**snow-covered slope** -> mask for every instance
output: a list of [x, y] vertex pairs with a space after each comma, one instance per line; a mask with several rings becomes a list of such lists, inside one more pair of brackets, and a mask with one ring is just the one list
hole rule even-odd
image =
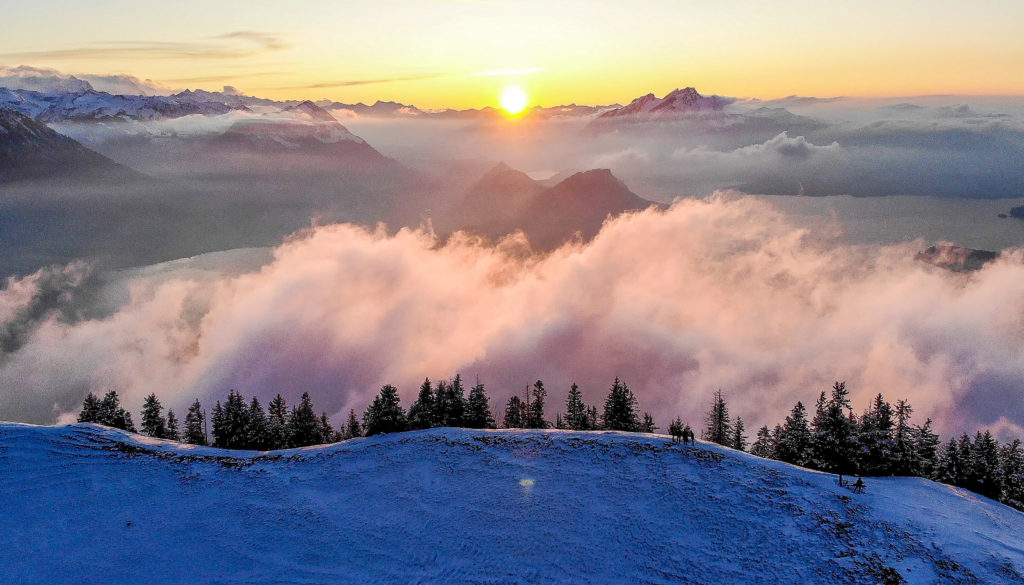
[[48, 427], [0, 424], [0, 565], [5, 583], [684, 583], [697, 584], [1024, 583], [1024, 514], [967, 492], [919, 479], [869, 479], [867, 493], [858, 495], [836, 485], [835, 478], [707, 445], [672, 446], [666, 438], [652, 435], [542, 431], [474, 431], [442, 429], [354, 440], [331, 446], [262, 454], [187, 447], [87, 425]]

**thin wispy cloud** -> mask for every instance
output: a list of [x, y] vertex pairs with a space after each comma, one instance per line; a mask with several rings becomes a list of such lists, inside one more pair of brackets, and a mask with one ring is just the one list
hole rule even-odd
[[431, 74], [426, 74], [396, 77], [368, 79], [354, 80], [346, 80], [332, 81], [293, 87], [287, 89], [316, 89], [323, 88], [346, 87], [412, 81], [416, 81], [430, 79], [434, 79], [450, 75], [445, 73], [433, 73]]
[[269, 33], [254, 31], [237, 31], [214, 37], [216, 39], [243, 39], [261, 45], [267, 49], [272, 50], [286, 49], [291, 47], [291, 44], [284, 41], [277, 36]]
[[138, 41], [116, 41], [97, 43], [90, 43], [75, 47], [32, 51], [14, 52], [0, 54], [0, 60], [23, 61], [54, 59], [80, 59], [85, 60], [119, 58], [158, 59], [235, 59], [249, 57], [288, 48], [291, 46], [274, 34], [249, 31], [237, 31], [214, 37], [208, 41], [180, 42]]
[[263, 77], [281, 74], [277, 71], [264, 71], [261, 72], [203, 76], [183, 78], [178, 78], [163, 80], [168, 83], [185, 84], [194, 83], [206, 83], [257, 77]]

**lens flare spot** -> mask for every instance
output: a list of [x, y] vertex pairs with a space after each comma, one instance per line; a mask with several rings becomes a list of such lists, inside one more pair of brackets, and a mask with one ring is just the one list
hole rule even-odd
[[519, 480], [519, 485], [524, 488], [528, 489], [533, 487], [535, 484], [535, 480], [530, 478], [524, 478]]

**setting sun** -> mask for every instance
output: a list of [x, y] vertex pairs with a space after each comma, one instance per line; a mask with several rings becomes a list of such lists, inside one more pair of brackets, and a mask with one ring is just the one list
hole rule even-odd
[[519, 86], [512, 86], [505, 89], [502, 94], [500, 100], [501, 107], [508, 113], [512, 115], [516, 115], [520, 113], [525, 109], [529, 102], [528, 96]]

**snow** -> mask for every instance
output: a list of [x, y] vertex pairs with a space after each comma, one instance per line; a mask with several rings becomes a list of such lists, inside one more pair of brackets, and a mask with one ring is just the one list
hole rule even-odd
[[702, 584], [879, 583], [894, 569], [909, 583], [1021, 583], [1024, 579], [1024, 514], [975, 495], [925, 480], [904, 478], [868, 479], [866, 493], [858, 495], [836, 485], [835, 476], [808, 471], [710, 445], [675, 446], [663, 435], [439, 429], [353, 440], [334, 445], [269, 453], [233, 452], [148, 439], [92, 425], [53, 427], [0, 424], [0, 581], [14, 583], [683, 583]]

